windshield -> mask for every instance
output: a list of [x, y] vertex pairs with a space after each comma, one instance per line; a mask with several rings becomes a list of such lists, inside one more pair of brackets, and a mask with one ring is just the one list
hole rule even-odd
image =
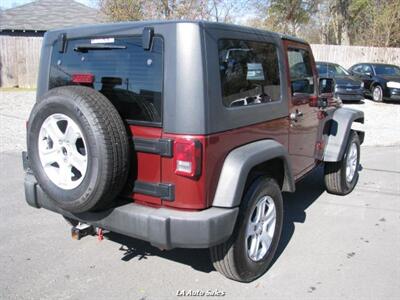
[[339, 65], [319, 63], [317, 64], [317, 68], [319, 75], [338, 76], [350, 75], [349, 74], [349, 72], [345, 69]]
[[400, 68], [395, 66], [387, 65], [375, 65], [374, 67], [376, 75], [400, 75]]

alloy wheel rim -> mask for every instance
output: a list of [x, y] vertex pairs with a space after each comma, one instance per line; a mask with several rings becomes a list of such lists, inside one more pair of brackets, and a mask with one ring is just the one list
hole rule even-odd
[[357, 167], [358, 155], [358, 149], [356, 144], [354, 143], [352, 143], [349, 150], [347, 157], [346, 164], [346, 180], [349, 184], [352, 181], [355, 175]]
[[375, 87], [373, 93], [373, 99], [376, 101], [380, 101], [381, 97], [381, 92], [382, 94], [380, 87]]
[[270, 196], [263, 196], [258, 200], [256, 205], [249, 219], [246, 230], [246, 247], [248, 256], [251, 260], [256, 262], [262, 260], [265, 256], [271, 246], [275, 230], [276, 222], [276, 211], [275, 204], [273, 200]]
[[69, 117], [63, 114], [53, 114], [46, 118], [41, 127], [39, 132], [38, 143], [38, 149], [40, 161], [44, 171], [51, 182], [60, 188], [66, 190], [70, 190], [76, 188], [82, 183], [87, 171], [88, 161], [86, 141], [78, 124]]

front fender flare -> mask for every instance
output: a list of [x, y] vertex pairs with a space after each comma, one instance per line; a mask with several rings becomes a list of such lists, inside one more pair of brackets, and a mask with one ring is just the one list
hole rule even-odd
[[272, 159], [278, 158], [282, 159], [284, 168], [284, 180], [282, 190], [284, 191], [295, 192], [295, 187], [294, 178], [291, 171], [290, 163], [287, 151], [281, 144], [273, 140], [260, 140], [237, 148], [231, 151], [226, 158], [222, 169], [213, 203], [212, 206], [223, 207], [234, 207], [240, 205], [248, 174], [253, 167]]
[[[346, 108], [339, 108], [334, 111], [332, 118], [329, 122], [331, 122], [326, 145], [324, 151], [323, 157], [323, 161], [328, 162], [336, 162], [341, 160], [344, 154], [347, 143], [348, 138], [351, 130], [352, 124], [354, 122], [364, 123], [364, 114], [362, 111]], [[358, 131], [360, 135], [361, 143], [364, 138], [364, 131]]]

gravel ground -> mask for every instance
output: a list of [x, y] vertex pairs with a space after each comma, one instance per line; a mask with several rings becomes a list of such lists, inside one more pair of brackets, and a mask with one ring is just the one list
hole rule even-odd
[[26, 120], [28, 120], [30, 112], [33, 106], [35, 98], [35, 92], [4, 92], [0, 91], [0, 152], [4, 152], [21, 151], [26, 149]]
[[[25, 121], [28, 119], [30, 111], [34, 103], [35, 96], [35, 92], [0, 92], [0, 151], [20, 151], [26, 148], [25, 143]], [[362, 126], [366, 133], [364, 146], [387, 146], [400, 145], [400, 103], [375, 103], [367, 99], [357, 104], [345, 104], [345, 107], [349, 107], [357, 109], [363, 110], [365, 114], [365, 124]]]
[[364, 146], [389, 146], [400, 145], [400, 102], [396, 103], [377, 103], [367, 99], [366, 99], [358, 104], [345, 104], [344, 107], [348, 107], [364, 111], [365, 117], [365, 123], [362, 127], [366, 134], [364, 144]]

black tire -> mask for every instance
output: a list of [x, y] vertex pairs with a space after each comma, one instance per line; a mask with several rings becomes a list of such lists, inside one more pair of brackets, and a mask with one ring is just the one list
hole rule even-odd
[[[373, 85], [372, 92], [372, 100], [376, 102], [383, 102], [383, 91], [382, 87], [378, 84], [377, 83], [374, 87]], [[375, 90], [377, 90], [378, 91], [380, 96], [379, 97], [375, 97]]]
[[[349, 136], [344, 155], [341, 161], [335, 162], [325, 162], [324, 167], [324, 178], [326, 189], [329, 193], [339, 195], [345, 195], [349, 193], [353, 190], [357, 183], [359, 176], [358, 169], [359, 171], [360, 151], [360, 141], [357, 133], [352, 130]], [[357, 163], [354, 175], [350, 181], [346, 178], [347, 159], [352, 144], [355, 144], [357, 151]]]
[[[104, 209], [110, 205], [126, 183], [129, 169], [129, 148], [127, 131], [120, 116], [115, 108], [105, 96], [91, 88], [80, 86], [66, 86], [53, 89], [46, 93], [42, 99], [35, 105], [31, 113], [28, 125], [28, 151], [31, 167], [41, 187], [50, 197], [57, 206], [65, 210], [76, 213]], [[86, 174], [79, 185], [72, 189], [64, 189], [53, 183], [44, 170], [39, 155], [39, 133], [42, 125], [47, 118], [55, 114], [62, 114], [73, 120], [79, 127], [87, 144], [86, 148], [87, 163]]]
[[[274, 179], [267, 177], [258, 177], [250, 186], [244, 196], [240, 209], [236, 226], [230, 239], [224, 243], [210, 248], [210, 252], [211, 260], [216, 270], [228, 278], [242, 282], [249, 282], [254, 280], [264, 274], [268, 269], [273, 259], [278, 246], [282, 229], [283, 219], [283, 204], [282, 195], [279, 186]], [[265, 195], [270, 196], [274, 201], [276, 212], [276, 224], [271, 244], [266, 253], [260, 261], [252, 261], [247, 253], [246, 242], [246, 230], [248, 222], [259, 199]]]

